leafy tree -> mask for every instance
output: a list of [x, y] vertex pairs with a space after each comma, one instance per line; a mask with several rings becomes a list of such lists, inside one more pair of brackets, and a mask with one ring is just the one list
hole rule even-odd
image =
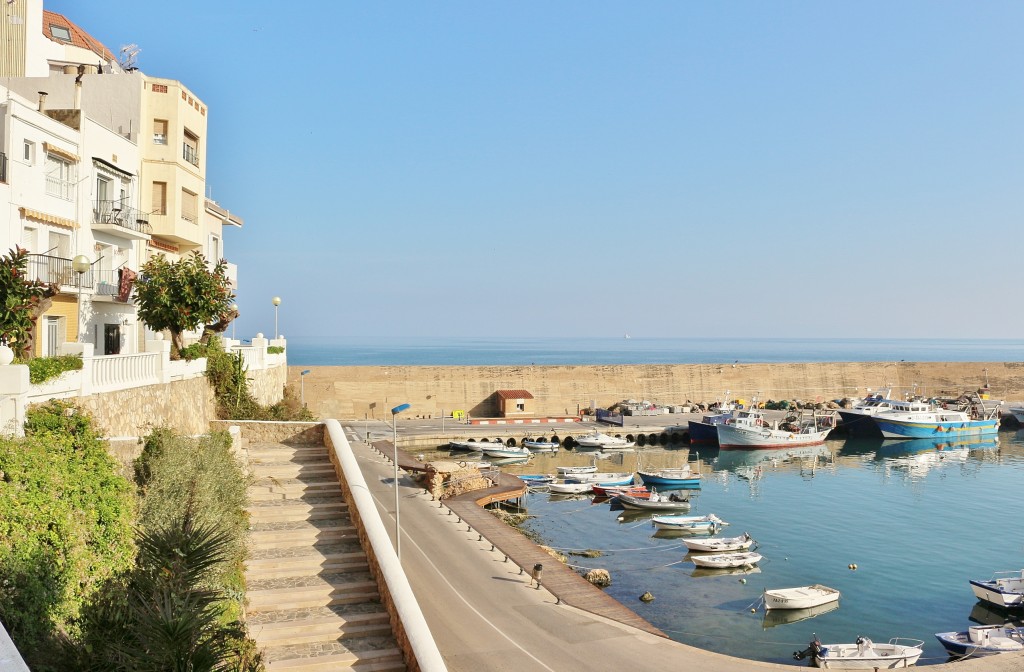
[[27, 359], [32, 356], [35, 322], [51, 303], [51, 298], [59, 292], [59, 285], [27, 279], [28, 251], [17, 246], [0, 259], [0, 339], [0, 343], [4, 343], [13, 348], [19, 357]]
[[198, 252], [194, 252], [177, 262], [169, 262], [164, 255], [157, 255], [142, 266], [140, 275], [136, 282], [136, 301], [139, 317], [155, 331], [169, 330], [172, 337], [171, 356], [176, 358], [183, 347], [183, 333], [215, 321], [219, 322], [232, 313], [231, 305], [235, 297], [226, 274], [227, 263], [222, 258], [211, 271], [204, 256]]

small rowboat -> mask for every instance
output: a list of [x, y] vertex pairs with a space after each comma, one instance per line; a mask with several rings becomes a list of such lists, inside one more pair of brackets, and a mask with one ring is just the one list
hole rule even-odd
[[560, 466], [556, 468], [557, 472], [561, 477], [568, 476], [573, 476], [583, 474], [595, 473], [597, 470], [597, 465], [588, 465], [586, 466]]
[[753, 552], [747, 552], [743, 553], [729, 553], [693, 556], [689, 559], [698, 567], [715, 568], [730, 568], [752, 566], [758, 563], [763, 558], [760, 554]]
[[682, 516], [678, 515], [658, 516], [652, 516], [652, 522], [658, 530], [692, 531], [694, 532], [707, 531], [717, 531], [720, 527], [728, 524], [713, 514], [709, 514], [705, 516]]
[[975, 657], [984, 656], [1007, 652], [1024, 650], [1024, 629], [1003, 625], [981, 625], [969, 627], [968, 631], [939, 633], [935, 635], [950, 656], [959, 657]]
[[567, 474], [564, 479], [575, 482], [580, 482], [599, 483], [605, 485], [618, 485], [625, 486], [632, 485], [634, 478], [634, 472], [595, 472], [583, 474]]
[[742, 536], [723, 538], [695, 539], [691, 539], [683, 540], [689, 551], [719, 553], [732, 551], [747, 550], [754, 543], [754, 539], [745, 532]]
[[496, 443], [489, 447], [485, 443], [481, 450], [486, 456], [496, 458], [527, 458], [531, 455], [530, 451], [524, 448], [505, 446], [499, 443]]
[[646, 498], [633, 497], [627, 494], [618, 494], [617, 499], [625, 509], [644, 510], [682, 511], [691, 509], [688, 497], [676, 494], [668, 495], [653, 492]]
[[593, 485], [593, 490], [596, 495], [604, 497], [614, 497], [620, 494], [624, 494], [639, 498], [643, 498], [650, 497], [651, 493], [645, 486], [607, 486], [599, 483]]
[[923, 653], [923, 641], [903, 638], [892, 638], [885, 644], [876, 644], [866, 637], [859, 637], [855, 643], [823, 644], [816, 639], [811, 643], [810, 648], [816, 666], [827, 669], [883, 669], [904, 668], [915, 664]]
[[702, 474], [692, 471], [688, 464], [678, 468], [667, 468], [654, 471], [638, 471], [639, 476], [644, 484], [650, 486], [660, 486], [668, 488], [699, 488]]
[[592, 488], [592, 484], [588, 483], [579, 483], [565, 482], [564, 480], [561, 482], [551, 482], [548, 486], [549, 493], [560, 494], [581, 494], [591, 492]]
[[552, 482], [555, 478], [553, 476], [544, 474], [518, 474], [517, 477], [531, 486], [545, 485]]
[[448, 448], [454, 451], [458, 451], [481, 452], [483, 447], [488, 444], [484, 442], [468, 441], [450, 441], [448, 444]]
[[780, 589], [765, 589], [763, 595], [766, 610], [777, 609], [803, 609], [817, 606], [839, 600], [841, 594], [838, 590], [819, 584], [814, 585]]

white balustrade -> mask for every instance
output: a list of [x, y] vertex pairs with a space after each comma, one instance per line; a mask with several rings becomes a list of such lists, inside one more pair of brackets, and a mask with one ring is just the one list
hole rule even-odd
[[107, 392], [160, 383], [161, 353], [150, 353], [125, 355], [108, 355], [91, 358], [92, 370], [92, 392]]

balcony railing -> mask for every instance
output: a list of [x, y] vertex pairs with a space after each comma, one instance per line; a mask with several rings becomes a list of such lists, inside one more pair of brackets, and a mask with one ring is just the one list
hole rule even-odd
[[183, 144], [183, 159], [195, 166], [199, 166], [199, 153], [197, 148], [187, 144]]
[[79, 280], [79, 274], [74, 271], [71, 259], [41, 254], [28, 254], [27, 272], [27, 280], [39, 280], [46, 283], [54, 283], [60, 285], [78, 287], [80, 282], [82, 288], [92, 288], [94, 284], [94, 273], [92, 269], [83, 273]]
[[149, 214], [124, 205], [122, 201], [112, 200], [99, 200], [94, 203], [93, 220], [95, 224], [112, 224], [138, 233], [149, 234], [153, 231], [149, 223]]
[[48, 175], [46, 177], [46, 194], [68, 200], [74, 200], [73, 196], [74, 182], [57, 177]]

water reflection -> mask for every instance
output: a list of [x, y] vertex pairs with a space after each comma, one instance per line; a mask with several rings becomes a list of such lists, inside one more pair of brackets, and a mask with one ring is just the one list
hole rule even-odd
[[763, 629], [768, 629], [774, 627], [800, 622], [831, 612], [839, 608], [839, 601], [834, 601], [825, 604], [807, 608], [799, 609], [777, 609], [767, 610], [764, 615], [762, 622]]

